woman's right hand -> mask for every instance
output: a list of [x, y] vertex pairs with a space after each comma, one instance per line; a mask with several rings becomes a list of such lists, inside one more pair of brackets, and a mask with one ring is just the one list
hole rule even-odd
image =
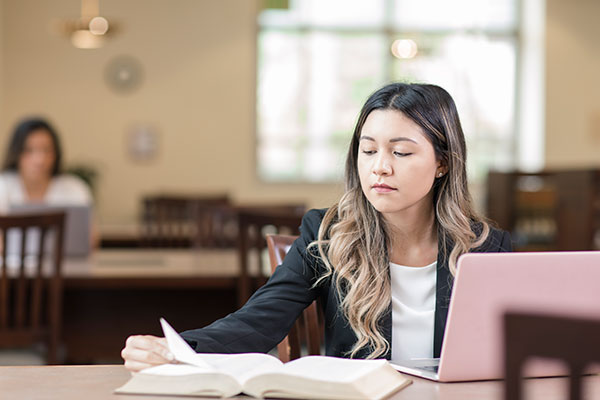
[[133, 372], [137, 372], [143, 369], [162, 364], [174, 362], [174, 355], [170, 352], [165, 338], [161, 338], [149, 335], [134, 335], [127, 338], [125, 346], [120, 354], [124, 360], [124, 364], [127, 369]]

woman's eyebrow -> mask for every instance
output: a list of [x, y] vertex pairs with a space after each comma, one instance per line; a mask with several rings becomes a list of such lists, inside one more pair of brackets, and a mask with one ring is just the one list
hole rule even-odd
[[410, 138], [406, 137], [398, 137], [394, 138], [391, 138], [389, 142], [391, 143], [403, 141], [407, 141], [412, 142], [416, 144], [418, 144], [416, 141]]
[[[418, 144], [416, 141], [407, 137], [397, 137], [389, 140], [390, 143], [398, 142], [403, 141], [407, 141], [412, 142], [416, 144]], [[364, 140], [375, 141], [375, 139], [369, 136], [361, 136], [358, 141], [362, 141], [364, 138]]]

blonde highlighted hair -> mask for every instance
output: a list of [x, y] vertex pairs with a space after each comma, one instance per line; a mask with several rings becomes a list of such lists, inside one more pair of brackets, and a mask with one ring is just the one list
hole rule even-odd
[[[368, 358], [382, 357], [389, 351], [390, 345], [382, 333], [381, 320], [389, 310], [391, 291], [389, 268], [389, 234], [383, 217], [368, 201], [361, 188], [357, 167], [359, 143], [362, 128], [369, 114], [375, 110], [397, 110], [419, 125], [432, 145], [437, 157], [449, 170], [444, 176], [435, 180], [433, 188], [434, 194], [433, 199], [440, 250], [453, 276], [456, 271], [456, 263], [459, 256], [482, 244], [489, 234], [489, 226], [484, 219], [476, 214], [467, 185], [465, 140], [454, 101], [444, 89], [434, 85], [395, 83], [385, 86], [372, 94], [362, 108], [355, 128], [346, 160], [345, 177], [345, 192], [341, 199], [327, 211], [320, 227], [317, 240], [309, 246], [316, 246], [327, 271], [317, 281], [317, 285], [327, 278], [333, 279], [335, 289], [340, 297], [342, 310], [358, 340], [347, 355], [354, 358], [360, 350], [368, 349]], [[452, 249], [447, 248], [452, 242]]]

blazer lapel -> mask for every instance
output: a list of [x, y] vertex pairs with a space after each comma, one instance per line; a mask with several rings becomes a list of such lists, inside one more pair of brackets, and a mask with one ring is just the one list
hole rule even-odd
[[[434, 329], [434, 352], [433, 356], [436, 358], [440, 357], [446, 322], [453, 280], [453, 277], [450, 273], [448, 265], [447, 256], [444, 251], [444, 246], [442, 246], [442, 239], [440, 238], [438, 249], [437, 271], [436, 278], [436, 297]], [[449, 253], [453, 246], [452, 240], [446, 239], [445, 251]]]
[[392, 309], [391, 298], [390, 303], [386, 312], [383, 318], [381, 326], [382, 326], [382, 333], [385, 338], [388, 342], [389, 346], [388, 350], [384, 356], [387, 360], [391, 360], [392, 333]]

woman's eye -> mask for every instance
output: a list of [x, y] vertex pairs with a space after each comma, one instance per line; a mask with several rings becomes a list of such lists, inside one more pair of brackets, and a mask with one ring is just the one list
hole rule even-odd
[[411, 155], [413, 153], [406, 153], [398, 152], [394, 152], [394, 156], [395, 155], [399, 157], [403, 157]]
[[362, 150], [362, 154], [363, 153], [367, 155], [370, 155], [375, 154], [376, 151], [374, 150]]

